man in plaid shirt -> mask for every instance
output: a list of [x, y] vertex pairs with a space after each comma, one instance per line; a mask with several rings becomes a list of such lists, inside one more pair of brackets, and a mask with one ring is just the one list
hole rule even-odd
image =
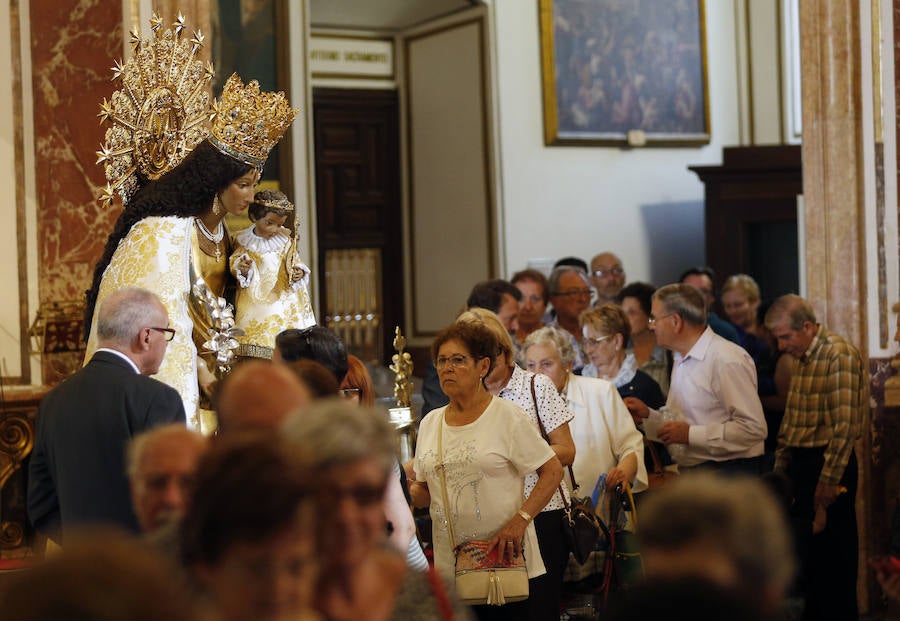
[[819, 325], [809, 302], [796, 295], [785, 295], [775, 301], [766, 314], [766, 325], [778, 343], [779, 349], [795, 358], [784, 418], [778, 436], [775, 470], [788, 476], [793, 486], [794, 503], [791, 509], [796, 546], [801, 568], [800, 585], [806, 600], [804, 619], [857, 620], [856, 586], [858, 554], [857, 530], [854, 504], [857, 487], [857, 465], [853, 445], [860, 435], [865, 411], [865, 377], [862, 361], [857, 349], [843, 338]]

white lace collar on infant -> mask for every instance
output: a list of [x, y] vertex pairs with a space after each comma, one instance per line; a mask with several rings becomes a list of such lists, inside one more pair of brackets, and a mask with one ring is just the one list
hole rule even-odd
[[255, 233], [255, 226], [253, 225], [237, 233], [236, 238], [238, 243], [249, 251], [261, 254], [281, 251], [286, 244], [290, 243], [291, 239], [288, 235], [279, 232], [269, 239], [262, 238]]

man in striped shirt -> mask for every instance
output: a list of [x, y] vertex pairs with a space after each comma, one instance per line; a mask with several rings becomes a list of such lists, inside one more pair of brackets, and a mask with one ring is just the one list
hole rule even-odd
[[795, 358], [784, 417], [778, 436], [775, 470], [785, 474], [793, 484], [792, 524], [801, 568], [801, 585], [806, 601], [804, 619], [858, 619], [856, 591], [858, 544], [854, 503], [857, 486], [857, 465], [853, 445], [860, 435], [865, 412], [865, 377], [862, 361], [857, 349], [843, 338], [819, 325], [809, 302], [796, 295], [785, 295], [775, 301], [767, 313], [765, 322], [782, 351]]

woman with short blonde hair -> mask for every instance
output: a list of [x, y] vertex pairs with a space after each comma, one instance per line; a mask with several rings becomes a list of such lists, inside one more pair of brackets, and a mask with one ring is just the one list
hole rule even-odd
[[757, 370], [758, 392], [765, 414], [768, 430], [765, 446], [766, 458], [769, 465], [773, 463], [777, 437], [784, 411], [792, 370], [791, 358], [779, 352], [776, 344], [765, 324], [760, 319], [760, 289], [755, 280], [747, 274], [736, 274], [727, 278], [722, 288], [722, 304], [727, 317], [737, 329], [739, 343], [750, 355]]

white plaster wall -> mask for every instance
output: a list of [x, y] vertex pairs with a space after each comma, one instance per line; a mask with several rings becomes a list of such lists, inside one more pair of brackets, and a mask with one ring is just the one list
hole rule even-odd
[[[435, 334], [451, 320], [475, 283], [490, 277], [490, 217], [485, 145], [483, 76], [481, 69], [480, 22], [470, 21], [457, 26], [444, 28], [412, 38], [406, 44], [405, 55], [408, 60], [406, 79], [410, 187], [410, 201], [414, 208], [411, 219], [411, 242], [408, 246], [412, 261], [413, 334]], [[460, 242], [465, 242], [465, 251], [460, 251]]]
[[[309, 35], [309, 0], [288, 3], [290, 75], [289, 73], [291, 106], [301, 109], [289, 131], [291, 137], [294, 195], [293, 200], [299, 221], [297, 246], [301, 257], [312, 270], [313, 274], [317, 273], [316, 259], [318, 251], [315, 212], [315, 187], [312, 109], [312, 88], [307, 61]], [[310, 282], [310, 294], [313, 299], [313, 308], [318, 308], [319, 289], [317, 279], [313, 277]]]
[[752, 96], [753, 144], [759, 145], [778, 144], [782, 142], [782, 113], [780, 61], [779, 56], [779, 23], [780, 17], [778, 0], [748, 0], [749, 14], [750, 73], [752, 77]]
[[674, 280], [685, 267], [704, 262], [703, 184], [686, 166], [721, 163], [721, 147], [739, 144], [734, 4], [730, 2], [706, 2], [707, 61], [712, 139], [710, 145], [699, 147], [622, 149], [613, 147], [546, 147], [543, 143], [539, 22], [536, 3], [519, 0], [494, 0], [491, 5], [495, 33], [501, 186], [502, 234], [505, 250], [501, 263], [506, 277], [527, 265], [528, 259], [576, 255], [588, 260], [599, 251], [612, 250], [622, 258], [629, 280], [646, 280], [661, 285]]

